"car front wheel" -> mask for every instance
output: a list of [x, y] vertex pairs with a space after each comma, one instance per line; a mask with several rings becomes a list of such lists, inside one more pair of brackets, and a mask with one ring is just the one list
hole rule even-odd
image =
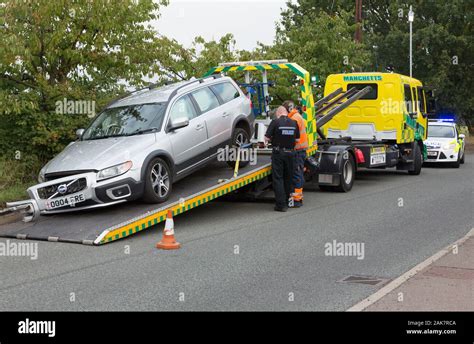
[[148, 164], [145, 176], [146, 176], [144, 193], [143, 200], [148, 203], [160, 203], [166, 201], [169, 197], [171, 193], [172, 188], [171, 175], [171, 171], [167, 163], [163, 159], [159, 158], [155, 158]]

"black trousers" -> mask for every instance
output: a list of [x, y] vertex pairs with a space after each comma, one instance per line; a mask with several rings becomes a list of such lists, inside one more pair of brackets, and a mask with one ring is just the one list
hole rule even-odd
[[284, 151], [282, 150], [278, 151], [274, 150], [272, 153], [272, 174], [273, 188], [275, 193], [276, 203], [276, 207], [283, 208], [288, 206], [288, 200], [293, 190], [292, 180], [294, 171], [294, 151]]

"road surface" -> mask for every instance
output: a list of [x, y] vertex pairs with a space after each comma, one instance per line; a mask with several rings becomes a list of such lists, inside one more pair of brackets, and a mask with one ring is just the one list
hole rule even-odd
[[[0, 310], [48, 311], [59, 310], [270, 310], [294, 310], [343, 311], [375, 292], [382, 285], [340, 283], [342, 279], [351, 275], [376, 276], [390, 281], [467, 233], [474, 225], [473, 213], [474, 157], [471, 153], [460, 168], [424, 168], [420, 177], [390, 170], [361, 172], [349, 194], [306, 190], [304, 207], [284, 213], [274, 212], [272, 203], [212, 202], [175, 218], [175, 232], [183, 247], [176, 251], [155, 250], [154, 245], [161, 237], [162, 225], [129, 238], [99, 247], [60, 243], [38, 242], [38, 260], [25, 257], [0, 257]], [[326, 246], [335, 242], [364, 244], [364, 256], [327, 256]]]

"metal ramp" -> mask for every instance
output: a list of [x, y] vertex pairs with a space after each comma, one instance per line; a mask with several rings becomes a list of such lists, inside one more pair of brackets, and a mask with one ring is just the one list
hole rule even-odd
[[[179, 215], [187, 211], [267, 177], [271, 172], [270, 156], [259, 155], [255, 166], [249, 165], [240, 169], [239, 175], [233, 179], [234, 171], [224, 163], [217, 162], [189, 176], [173, 185], [172, 195], [167, 202], [159, 204], [145, 204], [138, 202], [124, 203], [109, 207], [75, 212], [40, 216], [38, 220], [33, 222], [19, 222], [0, 226], [0, 237], [20, 239], [42, 240], [58, 242], [77, 243], [91, 245], [100, 245], [121, 239], [152, 227], [165, 220], [168, 210], [172, 211], [174, 215]], [[219, 179], [227, 179], [219, 184]]]

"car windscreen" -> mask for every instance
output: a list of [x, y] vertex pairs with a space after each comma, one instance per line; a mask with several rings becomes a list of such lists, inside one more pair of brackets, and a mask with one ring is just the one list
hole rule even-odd
[[430, 125], [428, 131], [428, 137], [443, 138], [455, 138], [455, 132], [453, 127], [449, 126], [434, 125]]
[[144, 133], [152, 131], [159, 131], [161, 128], [167, 103], [154, 103], [152, 104], [145, 104], [133, 105], [121, 107], [109, 108], [100, 113], [82, 136], [82, 140], [91, 140], [105, 138], [109, 137], [126, 136]]

